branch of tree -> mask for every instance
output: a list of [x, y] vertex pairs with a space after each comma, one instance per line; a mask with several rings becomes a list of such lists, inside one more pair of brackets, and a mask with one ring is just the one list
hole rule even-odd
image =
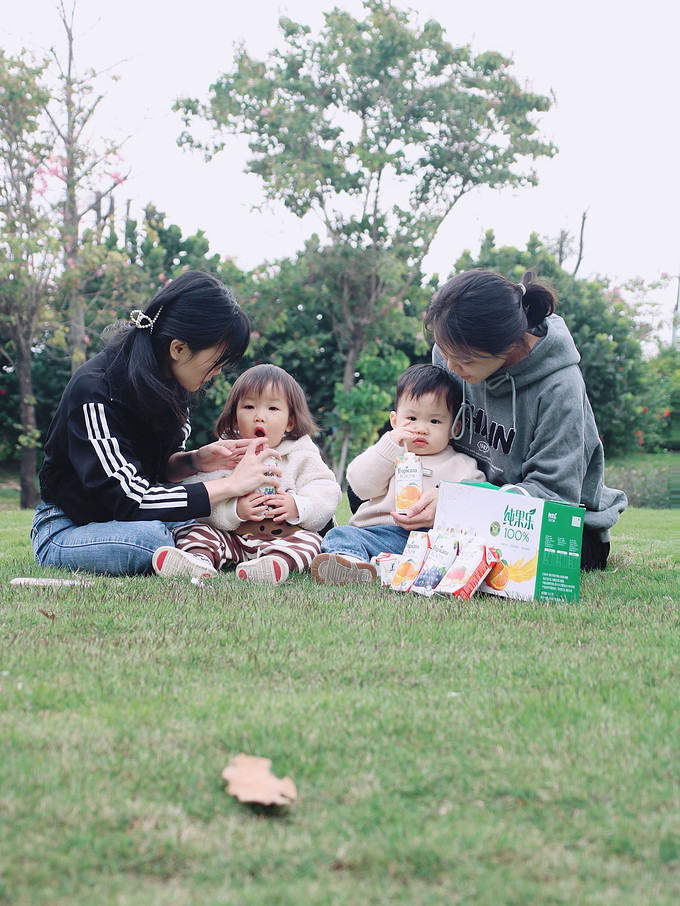
[[582, 261], [584, 244], [584, 231], [588, 208], [582, 213], [579, 241], [579, 250], [576, 264], [571, 276], [575, 277]]

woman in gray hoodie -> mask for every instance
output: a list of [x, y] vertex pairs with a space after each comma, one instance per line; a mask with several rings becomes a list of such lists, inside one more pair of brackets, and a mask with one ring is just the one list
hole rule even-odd
[[[553, 313], [557, 300], [552, 288], [536, 279], [534, 271], [527, 271], [518, 284], [488, 270], [473, 270], [453, 276], [435, 295], [426, 314], [426, 326], [434, 338], [433, 363], [446, 367], [455, 375], [463, 390], [463, 403], [455, 421], [454, 446], [477, 460], [489, 481], [499, 486], [514, 485], [522, 492], [540, 498], [557, 500], [585, 507], [581, 569], [604, 569], [610, 552], [610, 530], [628, 503], [624, 492], [604, 486], [604, 451], [579, 366], [580, 356], [564, 320]], [[436, 495], [413, 506], [403, 526], [413, 519], [422, 526], [424, 515], [434, 515]]]

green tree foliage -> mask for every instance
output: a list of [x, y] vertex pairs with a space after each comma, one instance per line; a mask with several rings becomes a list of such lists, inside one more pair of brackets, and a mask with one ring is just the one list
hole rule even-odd
[[[88, 296], [80, 293], [81, 284], [88, 281], [88, 267], [93, 277], [99, 271], [107, 249], [94, 250], [106, 223], [112, 225], [114, 218], [114, 192], [126, 179], [121, 170], [120, 145], [104, 139], [95, 127], [97, 109], [104, 96], [96, 90], [100, 78], [94, 70], [79, 74], [75, 56], [74, 22], [76, 6], [74, 2], [68, 15], [63, 0], [59, 0], [57, 7], [65, 41], [65, 50], [62, 56], [52, 47], [51, 76], [53, 86], [47, 98], [45, 113], [52, 126], [55, 144], [49, 163], [48, 172], [53, 188], [55, 214], [60, 223], [64, 276], [58, 295], [59, 304], [64, 315], [64, 337], [71, 359], [71, 369], [73, 373], [88, 356], [87, 310]], [[91, 221], [94, 227], [86, 226]]]
[[51, 136], [45, 131], [42, 116], [47, 93], [43, 85], [44, 65], [30, 65], [24, 58], [9, 58], [0, 49], [0, 353], [7, 369], [16, 376], [18, 399], [14, 424], [20, 456], [21, 507], [34, 507], [37, 496], [35, 482], [37, 445], [39, 441], [32, 374], [32, 349], [39, 327], [47, 316], [51, 281], [57, 247], [55, 234], [44, 199], [41, 195], [42, 174], [51, 149]]
[[411, 363], [406, 354], [387, 343], [375, 343], [366, 346], [358, 363], [359, 378], [347, 393], [339, 382], [335, 384], [334, 403], [340, 426], [348, 425], [349, 431], [332, 432], [331, 439], [336, 450], [342, 444], [346, 444], [346, 459], [351, 460], [369, 445], [377, 441], [380, 433], [387, 426], [389, 414], [394, 405], [395, 388], [399, 376]]
[[[80, 300], [84, 324], [83, 343], [88, 357], [99, 352], [119, 323], [127, 320], [132, 309], [144, 307], [161, 286], [184, 270], [197, 269], [213, 273], [231, 287], [240, 301], [253, 295], [248, 278], [233, 262], [210, 253], [209, 243], [201, 230], [194, 236], [184, 237], [179, 226], [166, 224], [164, 214], [149, 203], [141, 227], [135, 220], [127, 219], [120, 238], [110, 220], [96, 229], [83, 231], [78, 256], [53, 285], [52, 293], [62, 314], [67, 309], [62, 300], [77, 295]], [[35, 385], [33, 394], [36, 419], [36, 442], [41, 442], [70, 374], [72, 360], [68, 338], [69, 325], [63, 316], [29, 332], [32, 338], [30, 358]], [[18, 383], [13, 368], [0, 374], [0, 395], [2, 399], [0, 418], [0, 460], [14, 455], [22, 434], [19, 407]], [[188, 445], [196, 446], [213, 438], [212, 427], [226, 399], [226, 387], [222, 384], [214, 393], [202, 395], [192, 419], [193, 435]], [[55, 254], [58, 253], [58, 223], [47, 219], [46, 226], [52, 222]]]
[[645, 392], [640, 421], [636, 436], [640, 449], [645, 452], [655, 452], [663, 449], [680, 451], [680, 423], [678, 417], [680, 413], [680, 351], [669, 345], [660, 347], [656, 355], [650, 359], [645, 370]]
[[[34, 402], [36, 429], [40, 438], [36, 447], [36, 469], [42, 466], [44, 432], [49, 424], [64, 388], [70, 377], [70, 360], [66, 358], [55, 360], [46, 347], [49, 332], [42, 341], [37, 340], [32, 347], [31, 372], [32, 397]], [[0, 462], [16, 460], [22, 449], [20, 439], [23, 433], [19, 403], [19, 384], [16, 370], [10, 367], [0, 368]]]
[[[534, 233], [530, 238], [525, 251], [510, 247], [496, 248], [493, 231], [488, 231], [477, 258], [466, 252], [457, 260], [455, 267], [457, 272], [474, 267], [486, 267], [503, 274], [514, 280], [519, 280], [526, 269], [535, 266], [539, 275], [551, 281], [559, 297], [558, 313], [565, 319], [581, 355], [580, 366], [606, 451], [615, 454], [631, 450], [639, 443], [642, 417], [652, 408], [658, 412], [661, 400], [656, 398], [659, 387], [650, 377], [649, 368], [643, 358], [641, 339], [645, 327], [636, 320], [636, 308], [618, 291], [610, 288], [606, 280], [588, 280], [575, 278], [560, 267], [554, 256]], [[649, 435], [651, 449], [658, 448], [660, 436]]]
[[433, 290], [413, 284], [407, 297], [371, 328], [370, 339], [363, 343], [362, 353], [356, 361], [352, 382], [346, 390], [343, 377], [347, 359], [347, 347], [352, 341], [342, 309], [343, 300], [338, 291], [338, 285], [347, 285], [347, 269], [357, 265], [344, 246], [322, 246], [317, 236], [313, 236], [296, 258], [283, 260], [254, 272], [253, 295], [244, 304], [255, 326], [252, 343], [244, 367], [256, 361], [272, 361], [292, 373], [306, 392], [310, 407], [323, 432], [318, 443], [340, 477], [343, 472], [342, 462], [374, 440], [390, 411], [396, 378], [412, 361], [427, 361], [430, 350], [423, 336], [422, 315]]
[[[362, 20], [337, 8], [325, 14], [325, 25], [319, 35], [285, 17], [279, 21], [285, 43], [263, 62], [253, 59], [243, 47], [237, 51], [232, 69], [218, 78], [205, 105], [194, 98], [177, 101], [187, 127], [179, 141], [212, 155], [224, 146], [224, 132], [246, 135], [252, 155], [247, 169], [261, 177], [267, 198], [280, 201], [299, 218], [314, 210], [325, 226], [329, 242], [319, 251], [332, 275], [323, 281], [332, 296], [329, 313], [344, 361], [342, 393], [351, 393], [365, 345], [378, 340], [390, 315], [400, 308], [420, 279], [422, 263], [442, 222], [462, 196], [480, 187], [494, 188], [535, 184], [535, 172], [525, 169], [531, 159], [556, 152], [554, 147], [538, 138], [535, 116], [549, 109], [549, 99], [522, 88], [511, 71], [512, 61], [495, 52], [474, 56], [468, 46], [454, 47], [444, 37], [442, 27], [433, 20], [420, 27], [387, 0], [366, 0]], [[214, 126], [214, 140], [202, 143], [193, 134], [197, 119]], [[343, 425], [347, 450], [350, 426]]]

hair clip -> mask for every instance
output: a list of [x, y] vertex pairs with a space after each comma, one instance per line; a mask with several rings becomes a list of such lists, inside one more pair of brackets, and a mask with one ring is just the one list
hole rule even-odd
[[151, 333], [154, 326], [164, 306], [161, 306], [154, 317], [150, 318], [146, 313], [141, 310], [133, 310], [130, 315], [130, 320], [137, 329], [150, 329]]
[[526, 293], [526, 286], [522, 283], [521, 282], [516, 285], [519, 289], [523, 298]]

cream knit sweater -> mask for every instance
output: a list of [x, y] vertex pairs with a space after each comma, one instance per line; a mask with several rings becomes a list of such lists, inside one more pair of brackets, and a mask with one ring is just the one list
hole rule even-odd
[[[352, 489], [364, 502], [350, 519], [349, 524], [357, 527], [396, 524], [389, 512], [395, 508], [395, 468], [397, 457], [403, 453], [403, 447], [395, 443], [387, 433], [373, 446], [355, 458], [347, 468], [347, 480]], [[423, 491], [436, 487], [443, 480], [458, 482], [462, 480], [480, 482], [486, 480], [473, 458], [455, 451], [448, 445], [442, 453], [420, 456], [423, 469], [431, 473], [423, 476]]]

